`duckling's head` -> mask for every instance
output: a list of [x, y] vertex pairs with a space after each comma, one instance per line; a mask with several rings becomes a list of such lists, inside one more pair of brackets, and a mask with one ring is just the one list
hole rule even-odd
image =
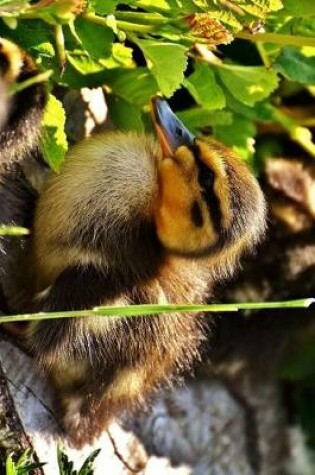
[[265, 227], [265, 202], [257, 181], [242, 161], [236, 157], [232, 150], [213, 140], [205, 141], [197, 139], [189, 132], [172, 112], [165, 101], [156, 98], [154, 109], [156, 127], [163, 151], [163, 157], [158, 164], [159, 194], [154, 215], [158, 238], [168, 250], [181, 254], [193, 256], [211, 255], [220, 260], [224, 256], [231, 257], [235, 254], [239, 254], [243, 249], [252, 247], [260, 237]]

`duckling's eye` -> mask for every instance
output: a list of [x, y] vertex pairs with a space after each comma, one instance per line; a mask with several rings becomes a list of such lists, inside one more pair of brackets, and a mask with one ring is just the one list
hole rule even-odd
[[176, 131], [175, 131], [177, 136], [180, 137], [184, 136], [183, 135], [183, 130], [181, 128], [177, 127], [176, 126]]

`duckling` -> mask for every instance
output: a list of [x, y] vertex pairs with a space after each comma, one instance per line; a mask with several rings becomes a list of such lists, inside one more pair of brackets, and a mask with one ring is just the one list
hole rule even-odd
[[41, 127], [40, 125], [46, 101], [46, 91], [41, 82], [33, 85], [16, 93], [11, 97], [8, 90], [14, 83], [19, 83], [37, 75], [39, 71], [32, 58], [14, 43], [4, 38], [0, 38], [0, 75], [2, 92], [1, 97], [0, 143], [0, 165], [21, 161], [28, 154], [34, 151], [38, 144], [39, 140]]
[[[46, 92], [43, 83], [34, 84], [13, 94], [11, 87], [38, 74], [38, 70], [32, 58], [15, 44], [5, 38], [0, 38], [0, 204], [0, 226], [29, 226], [36, 198], [36, 192], [26, 177], [26, 173], [30, 168], [38, 155], [38, 147], [41, 125], [41, 120], [46, 102]], [[8, 313], [11, 307], [8, 301], [16, 294], [14, 263], [23, 255], [25, 240], [0, 236], [0, 311]]]
[[[30, 293], [32, 297], [29, 311], [62, 311], [88, 309], [95, 306], [157, 303], [204, 303], [208, 300], [213, 282], [233, 272], [242, 253], [255, 245], [263, 234], [265, 226], [265, 202], [258, 183], [246, 166], [231, 150], [215, 141], [205, 141], [197, 138], [182, 124], [162, 98], [152, 100], [152, 113], [158, 139], [146, 134], [111, 132], [100, 134], [74, 146], [69, 153], [59, 175], [50, 176], [37, 203], [31, 237]], [[198, 359], [206, 342], [209, 320], [203, 315], [186, 312], [167, 315], [105, 318], [96, 316], [31, 322], [25, 334], [25, 341], [38, 363], [51, 376], [58, 398], [61, 421], [73, 444], [78, 447], [90, 442], [101, 433], [111, 420], [125, 410], [138, 407], [153, 390], [176, 379]]]

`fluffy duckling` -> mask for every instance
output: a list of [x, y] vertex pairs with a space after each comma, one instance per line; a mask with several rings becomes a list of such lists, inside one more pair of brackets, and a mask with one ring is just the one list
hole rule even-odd
[[[195, 138], [174, 115], [164, 100], [157, 98], [152, 102], [153, 118], [159, 139], [143, 134], [112, 132], [99, 135], [80, 143], [71, 150], [59, 175], [51, 176], [38, 201], [32, 230], [31, 259], [32, 305], [29, 310], [58, 311], [87, 309], [95, 306], [156, 303], [203, 303], [207, 301], [213, 281], [232, 272], [241, 254], [252, 247], [262, 235], [265, 225], [265, 205], [263, 195], [253, 175], [231, 150], [214, 141], [207, 142]], [[111, 419], [123, 410], [137, 407], [151, 391], [165, 381], [169, 382], [183, 370], [191, 367], [193, 360], [200, 355], [207, 328], [205, 315], [185, 313], [180, 314], [111, 318], [95, 317], [31, 322], [25, 337], [40, 366], [47, 370], [54, 384], [59, 401], [62, 422], [74, 445], [79, 446], [92, 441], [106, 426]]]
[[[46, 100], [43, 84], [36, 84], [11, 96], [7, 91], [13, 83], [22, 81], [38, 73], [32, 59], [11, 42], [0, 39], [0, 224], [32, 226], [29, 260], [29, 303], [23, 303], [25, 311], [79, 310], [107, 304], [116, 305], [144, 303], [202, 303], [207, 301], [214, 281], [232, 272], [242, 252], [252, 248], [262, 234], [265, 226], [265, 210], [264, 199], [256, 181], [243, 163], [238, 160], [230, 150], [214, 141], [205, 142], [195, 138], [172, 113], [165, 101], [155, 98], [152, 108], [158, 139], [142, 134], [109, 133], [97, 136], [79, 144], [70, 152], [59, 176], [51, 176], [38, 202], [33, 225], [32, 216], [36, 195], [24, 176], [24, 169], [37, 153], [41, 119]], [[24, 335], [25, 343], [32, 351], [40, 366], [48, 371], [54, 383], [59, 400], [63, 425], [76, 447], [92, 441], [106, 426], [111, 419], [125, 409], [136, 407], [160, 383], [170, 381], [192, 365], [193, 360], [199, 356], [206, 339], [207, 323], [205, 316], [186, 313], [131, 318], [107, 318], [67, 319], [31, 323]], [[0, 260], [3, 287], [6, 295], [8, 260], [12, 250], [12, 241], [2, 238]]]

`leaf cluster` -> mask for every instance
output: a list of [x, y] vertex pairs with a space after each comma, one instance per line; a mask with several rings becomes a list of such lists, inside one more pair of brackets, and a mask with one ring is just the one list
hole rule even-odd
[[[59, 471], [59, 475], [93, 475], [94, 471], [93, 467], [95, 459], [100, 454], [100, 449], [93, 451], [84, 462], [79, 470], [75, 470], [73, 467], [73, 462], [69, 460], [68, 456], [58, 447], [57, 450], [57, 458]], [[23, 452], [21, 456], [16, 460], [9, 454], [6, 460], [6, 475], [31, 475], [37, 469], [44, 467], [45, 463], [32, 462], [32, 451], [28, 449]]]
[[[35, 3], [27, 0], [0, 0], [0, 34], [17, 42], [34, 57], [39, 68], [49, 74], [49, 89], [53, 93], [56, 87], [74, 88], [102, 86], [106, 92], [110, 116], [115, 126], [124, 129], [145, 130], [148, 126], [148, 110], [151, 96], [159, 92], [168, 97], [177, 96], [182, 120], [198, 135], [211, 133], [217, 138], [232, 146], [246, 159], [254, 158], [257, 125], [261, 123], [278, 124], [290, 138], [298, 143], [309, 153], [315, 156], [315, 147], [307, 127], [283, 112], [281, 86], [286, 82], [297, 84], [301, 88], [311, 88], [315, 83], [315, 39], [315, 6], [312, 0], [295, 1], [291, 0], [127, 0], [123, 2], [116, 0], [42, 0]], [[61, 104], [53, 95], [49, 101], [44, 120], [45, 132], [42, 146], [44, 155], [54, 170], [59, 169], [67, 149], [67, 140], [64, 131], [65, 115]]]
[[6, 460], [6, 475], [28, 475], [34, 472], [33, 471], [42, 467], [46, 464], [44, 463], [38, 463], [32, 461], [32, 450], [25, 450], [20, 457], [16, 461], [10, 454]]
[[57, 456], [59, 471], [59, 475], [93, 475], [94, 472], [93, 465], [96, 458], [100, 453], [100, 449], [93, 451], [87, 458], [84, 462], [82, 466], [78, 471], [73, 469], [73, 462], [69, 460], [68, 456], [58, 447], [57, 452]]

